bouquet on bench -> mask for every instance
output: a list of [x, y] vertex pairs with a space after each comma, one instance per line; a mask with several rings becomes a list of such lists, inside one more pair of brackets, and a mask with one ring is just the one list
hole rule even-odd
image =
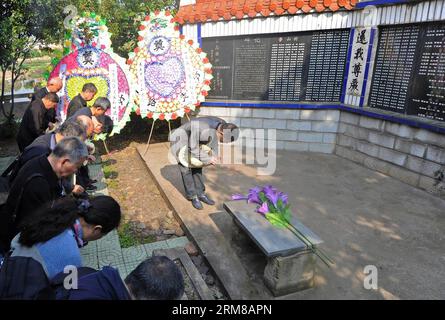
[[280, 191], [276, 188], [270, 185], [262, 187], [258, 186], [250, 189], [247, 195], [237, 194], [232, 195], [232, 200], [247, 200], [248, 203], [253, 203], [258, 204], [257, 212], [262, 215], [273, 225], [280, 228], [286, 228], [294, 234], [316, 255], [329, 267], [334, 263], [322, 250], [318, 248], [301, 232], [291, 223], [292, 215], [288, 201], [288, 195]]

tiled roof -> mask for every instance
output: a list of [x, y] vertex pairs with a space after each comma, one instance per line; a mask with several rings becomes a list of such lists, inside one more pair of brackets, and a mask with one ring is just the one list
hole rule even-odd
[[340, 9], [351, 10], [359, 0], [196, 0], [196, 4], [181, 6], [175, 18], [177, 22], [181, 24], [223, 20], [240, 19], [249, 17], [252, 18], [258, 15], [266, 17], [272, 15], [295, 14], [298, 12], [306, 13], [311, 12], [336, 11]]

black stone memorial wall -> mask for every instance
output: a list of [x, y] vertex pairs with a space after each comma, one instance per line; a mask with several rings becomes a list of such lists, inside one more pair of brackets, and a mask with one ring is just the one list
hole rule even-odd
[[345, 70], [346, 59], [349, 41], [349, 30], [331, 30], [299, 33], [289, 33], [245, 36], [240, 37], [204, 38], [202, 42], [203, 49], [208, 55], [213, 67], [214, 76], [208, 98], [213, 99], [276, 101], [303, 101], [338, 102], [340, 98]]
[[441, 121], [445, 121], [445, 23], [427, 23], [423, 24], [391, 26], [379, 28], [379, 37], [369, 100], [368, 105], [372, 107]]

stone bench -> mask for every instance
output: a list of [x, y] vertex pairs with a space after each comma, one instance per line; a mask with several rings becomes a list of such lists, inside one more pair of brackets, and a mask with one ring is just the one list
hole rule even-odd
[[[275, 227], [260, 214], [256, 212], [257, 204], [247, 204], [245, 200], [224, 202], [224, 207], [227, 212], [232, 215], [235, 223], [252, 239], [265, 255], [267, 259], [267, 264], [264, 271], [264, 279], [266, 286], [270, 289], [274, 296], [279, 296], [313, 287], [314, 283], [315, 267], [316, 257], [313, 253], [297, 236], [287, 229]], [[308, 228], [294, 218], [291, 223], [310, 240], [315, 245], [320, 245], [323, 241]]]

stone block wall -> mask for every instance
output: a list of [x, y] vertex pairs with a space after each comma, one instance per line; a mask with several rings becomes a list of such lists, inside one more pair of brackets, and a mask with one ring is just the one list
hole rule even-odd
[[[307, 151], [327, 153], [333, 153], [335, 148], [336, 138], [340, 114], [340, 110], [302, 110], [280, 109], [272, 109], [220, 107], [201, 107], [199, 114], [201, 116], [210, 115], [224, 118], [226, 121], [234, 123], [239, 126], [243, 135], [246, 139], [248, 145], [254, 145], [256, 136], [252, 133], [255, 129], [276, 129], [276, 149], [298, 151]], [[267, 140], [267, 130], [265, 130], [265, 137]]]
[[[369, 117], [339, 110], [326, 110], [266, 109], [242, 107], [200, 107], [199, 116], [209, 115], [221, 117], [239, 126], [246, 140], [246, 145], [253, 146], [257, 139], [263, 138], [255, 134], [255, 129], [272, 129], [276, 129], [276, 149], [283, 150], [333, 153], [395, 178], [411, 185], [445, 197], [445, 181], [439, 182], [434, 178], [437, 172], [445, 172], [445, 135], [384, 120]], [[266, 130], [266, 146], [268, 145]]]
[[436, 193], [442, 193], [441, 189], [442, 185], [435, 180], [435, 172], [445, 171], [445, 135], [432, 132], [427, 130], [364, 116], [342, 111], [340, 117], [335, 154], [361, 164], [372, 169], [386, 174], [411, 185]]

